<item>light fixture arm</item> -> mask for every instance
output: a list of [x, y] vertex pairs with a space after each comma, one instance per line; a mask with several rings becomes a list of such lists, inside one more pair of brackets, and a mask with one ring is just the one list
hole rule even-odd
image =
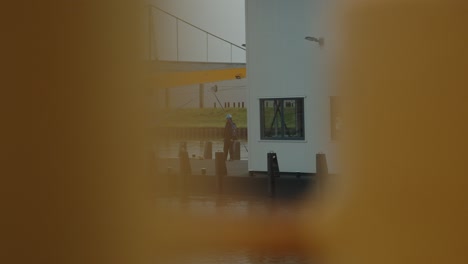
[[323, 48], [324, 42], [324, 38], [322, 37], [318, 38], [309, 36], [306, 36], [305, 39], [310, 41], [317, 42], [321, 48], [322, 46]]

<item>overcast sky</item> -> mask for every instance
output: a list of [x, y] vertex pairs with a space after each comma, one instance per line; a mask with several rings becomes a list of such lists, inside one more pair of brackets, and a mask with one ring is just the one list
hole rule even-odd
[[166, 11], [215, 35], [225, 39], [235, 44], [240, 45], [245, 43], [245, 0], [150, 0], [153, 4]]

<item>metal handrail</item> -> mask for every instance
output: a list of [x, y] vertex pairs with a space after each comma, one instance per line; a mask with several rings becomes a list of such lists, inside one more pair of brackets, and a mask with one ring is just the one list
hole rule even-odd
[[240, 46], [229, 41], [213, 34], [201, 28], [194, 25], [189, 22], [182, 19], [172, 14], [171, 14], [164, 10], [156, 6], [152, 5], [148, 5], [149, 8], [158, 10], [172, 17], [189, 25], [203, 32], [220, 40], [230, 44], [231, 45], [243, 50], [247, 50], [244, 47]]

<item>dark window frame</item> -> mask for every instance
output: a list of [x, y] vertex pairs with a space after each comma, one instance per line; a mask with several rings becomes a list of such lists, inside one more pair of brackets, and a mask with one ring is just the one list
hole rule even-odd
[[[305, 97], [280, 97], [276, 98], [259, 98], [260, 112], [260, 140], [270, 140], [277, 141], [275, 140], [298, 141], [305, 141], [305, 116], [304, 105]], [[265, 111], [264, 107], [265, 105], [265, 101], [272, 101], [278, 105], [280, 109], [276, 109], [274, 106], [274, 121], [277, 113], [278, 111], [281, 119], [281, 136], [269, 137], [265, 135]], [[286, 136], [288, 129], [284, 117], [284, 105], [286, 100], [295, 100], [296, 116], [299, 111], [300, 113], [300, 120], [297, 120], [298, 122], [296, 126], [300, 126], [300, 130], [303, 135], [297, 136]], [[273, 121], [272, 126], [273, 128]]]

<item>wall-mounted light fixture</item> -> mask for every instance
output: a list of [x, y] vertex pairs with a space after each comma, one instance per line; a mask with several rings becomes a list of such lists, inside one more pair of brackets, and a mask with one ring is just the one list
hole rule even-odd
[[317, 42], [321, 48], [322, 46], [323, 48], [324, 42], [324, 38], [322, 37], [318, 38], [309, 36], [306, 36], [305, 39], [310, 41]]

